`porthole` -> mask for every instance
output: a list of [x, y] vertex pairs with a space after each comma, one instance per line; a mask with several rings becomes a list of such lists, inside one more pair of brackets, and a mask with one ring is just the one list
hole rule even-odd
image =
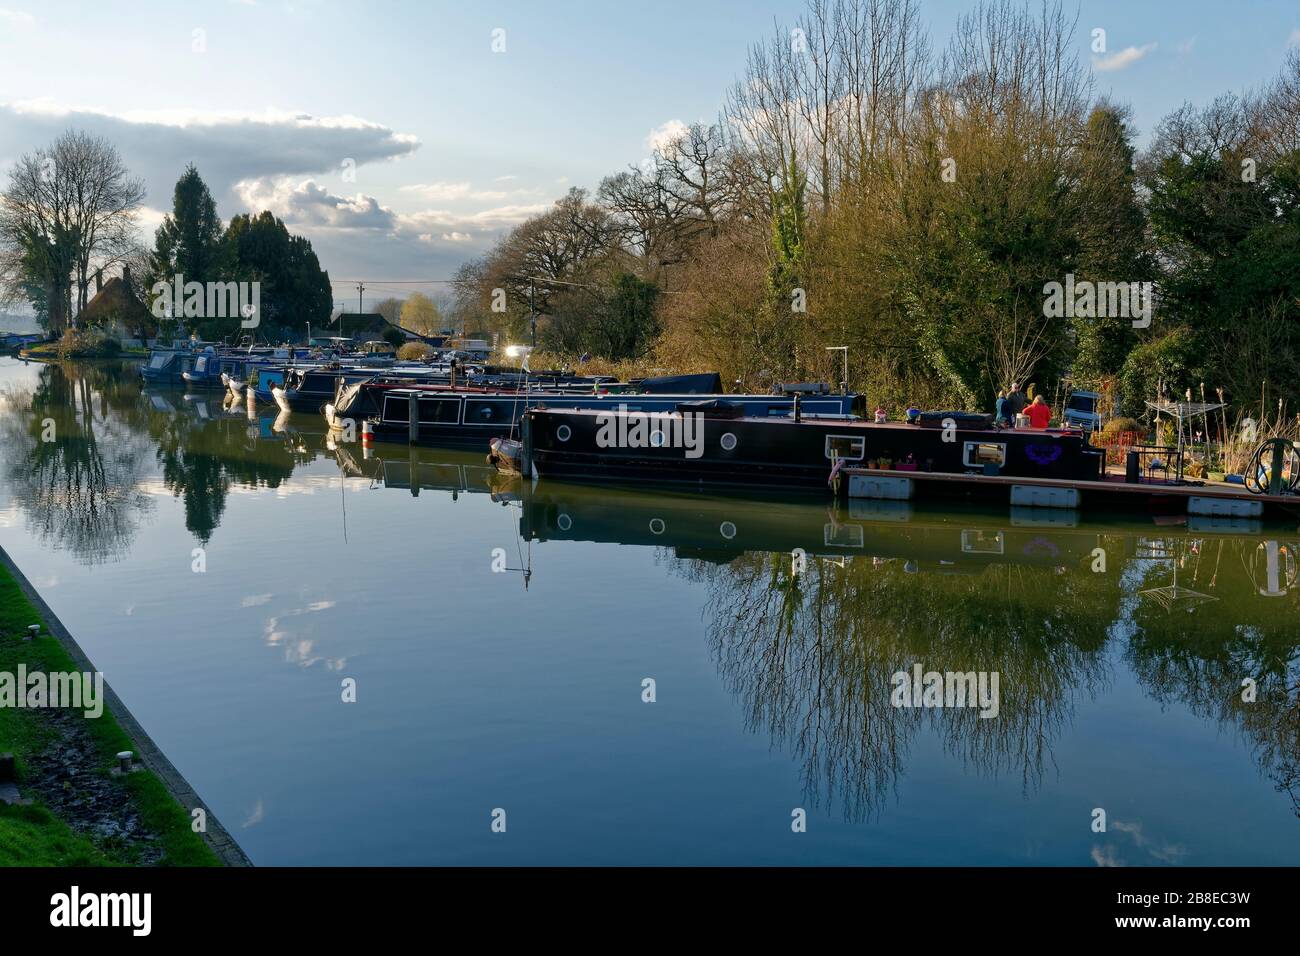
[[736, 525], [729, 521], [724, 521], [719, 528], [720, 534], [725, 538], [729, 540], [733, 539], [736, 535], [737, 531]]
[[571, 436], [571, 428], [566, 424], [561, 424], [556, 431], [556, 437], [561, 441], [568, 441]]
[[663, 519], [655, 517], [649, 523], [649, 528], [652, 533], [656, 535], [662, 535], [666, 529], [666, 525]]
[[567, 531], [571, 529], [573, 523], [571, 517], [566, 513], [561, 513], [557, 516], [556, 523], [558, 528], [562, 531]]
[[734, 450], [737, 444], [737, 438], [734, 433], [727, 432], [722, 435], [720, 441], [721, 447], [728, 452]]
[[666, 440], [664, 431], [656, 429], [650, 433], [649, 442], [651, 447], [659, 448], [664, 447]]

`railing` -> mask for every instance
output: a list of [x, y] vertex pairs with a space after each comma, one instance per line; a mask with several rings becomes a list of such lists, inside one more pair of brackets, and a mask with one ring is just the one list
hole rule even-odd
[[1144, 445], [1145, 433], [1128, 431], [1119, 432], [1095, 432], [1089, 437], [1089, 442], [1093, 447], [1106, 450], [1106, 464], [1111, 465], [1124, 465], [1128, 450]]

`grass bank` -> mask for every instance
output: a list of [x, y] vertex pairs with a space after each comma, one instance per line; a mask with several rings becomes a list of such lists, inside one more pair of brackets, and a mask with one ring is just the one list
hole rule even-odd
[[[86, 719], [80, 711], [0, 707], [0, 752], [14, 752], [21, 795], [34, 801], [30, 806], [0, 804], [0, 866], [104, 866], [125, 865], [218, 866], [219, 860], [200, 834], [193, 832], [189, 814], [152, 770], [140, 767], [126, 775], [114, 774], [115, 754], [124, 750], [141, 751], [106, 707], [100, 718]], [[0, 564], [0, 672], [15, 674], [20, 663], [30, 672], [74, 672], [83, 670], [56, 638], [9, 571]], [[42, 637], [23, 641], [29, 624], [42, 623]]]

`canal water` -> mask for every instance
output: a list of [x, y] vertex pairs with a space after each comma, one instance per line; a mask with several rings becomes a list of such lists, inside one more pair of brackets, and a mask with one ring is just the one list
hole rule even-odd
[[[258, 864], [971, 864], [1132, 865], [1293, 864], [1300, 861], [1297, 528], [1171, 524], [1141, 520], [1044, 523], [1052, 515], [834, 505], [829, 499], [743, 500], [502, 480], [477, 453], [333, 444], [318, 417], [226, 406], [220, 394], [142, 388], [131, 365], [44, 366], [0, 358], [0, 540], [150, 733]], [[895, 706], [920, 672], [975, 673], [994, 706]]]

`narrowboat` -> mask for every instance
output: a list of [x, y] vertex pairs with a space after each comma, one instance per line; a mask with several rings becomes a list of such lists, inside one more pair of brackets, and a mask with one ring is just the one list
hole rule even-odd
[[189, 347], [173, 348], [158, 348], [150, 349], [148, 360], [140, 369], [141, 378], [146, 384], [165, 385], [185, 385], [184, 373], [192, 369], [196, 353]]
[[[358, 425], [364, 420], [375, 440], [402, 441], [421, 445], [460, 446], [488, 450], [490, 439], [511, 437], [518, 429], [521, 416], [529, 409], [587, 409], [594, 414], [603, 411], [664, 414], [702, 396], [691, 394], [571, 391], [565, 390], [512, 392], [431, 386], [403, 387], [386, 384], [360, 389], [370, 394], [362, 408], [378, 408], [377, 414], [361, 417], [351, 411], [355, 404], [350, 403], [346, 412], [332, 406], [325, 408], [326, 419], [336, 428], [349, 419]], [[802, 415], [840, 418], [861, 414], [865, 402], [860, 394], [834, 394], [829, 390], [801, 399]], [[725, 396], [727, 402], [753, 416], [785, 418], [793, 413], [796, 396], [787, 394]], [[416, 409], [416, 423], [411, 422], [412, 402]]]
[[247, 380], [252, 370], [273, 360], [267, 356], [243, 352], [217, 352], [210, 347], [193, 356], [190, 366], [182, 371], [181, 377], [189, 389], [225, 389], [231, 380], [243, 383]]
[[1101, 475], [1105, 453], [1090, 446], [1081, 431], [1057, 429], [997, 429], [989, 416], [953, 412], [925, 413], [916, 423], [810, 418], [802, 414], [756, 417], [746, 405], [729, 396], [725, 401], [682, 403], [657, 415], [630, 408], [530, 408], [521, 422], [521, 465], [527, 474], [576, 480], [649, 482], [693, 486], [708, 485], [824, 489], [841, 468], [875, 465], [899, 472], [918, 471], [1081, 480], [1097, 480]]

